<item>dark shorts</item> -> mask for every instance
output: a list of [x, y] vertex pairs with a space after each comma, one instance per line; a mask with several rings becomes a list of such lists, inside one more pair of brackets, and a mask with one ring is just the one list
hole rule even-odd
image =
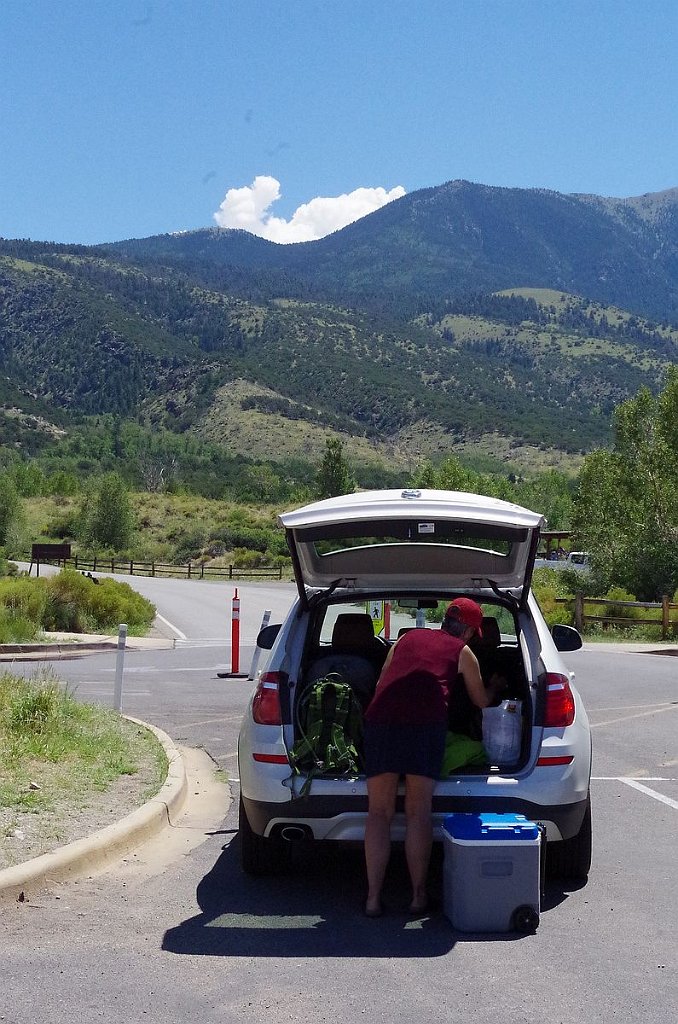
[[396, 773], [402, 775], [417, 775], [435, 779], [440, 778], [446, 739], [447, 723], [426, 725], [397, 725], [366, 722], [364, 724], [364, 743], [366, 775], [370, 777], [386, 773]]

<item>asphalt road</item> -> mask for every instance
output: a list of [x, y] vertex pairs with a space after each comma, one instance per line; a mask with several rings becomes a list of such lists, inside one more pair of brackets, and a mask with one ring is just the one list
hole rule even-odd
[[[200, 845], [159, 873], [144, 865], [143, 849], [136, 865], [56, 889], [32, 902], [0, 909], [0, 1018], [15, 1024], [37, 1024], [63, 1016], [108, 1022], [190, 1020], [196, 1024], [229, 1021], [399, 1021], [405, 1024], [438, 1019], [503, 1024], [523, 1022], [665, 1024], [678, 1020], [678, 884], [676, 877], [678, 826], [678, 658], [595, 649], [568, 655], [594, 727], [594, 862], [588, 885], [578, 888], [549, 887], [538, 931], [533, 936], [462, 936], [440, 915], [417, 921], [396, 912], [372, 922], [362, 917], [363, 871], [360, 851], [299, 852], [288, 876], [254, 881], [243, 876], [238, 865], [236, 743], [238, 723], [252, 683], [216, 677], [231, 653], [216, 631], [222, 607], [207, 613], [197, 590], [186, 595], [185, 611], [170, 601], [160, 607], [169, 622], [193, 639], [168, 652], [128, 652], [125, 659], [124, 710], [163, 728], [183, 744], [202, 747], [230, 774], [233, 804], [224, 790], [224, 820]], [[111, 702], [115, 669], [115, 652], [55, 663], [54, 670], [85, 698]], [[243, 587], [242, 664], [247, 668], [257, 624], [265, 608], [284, 609], [294, 591], [256, 585], [254, 593]], [[388, 895], [392, 904], [403, 904], [405, 868], [395, 856]], [[17, 663], [14, 669], [33, 673], [36, 664]], [[431, 882], [440, 887], [440, 864], [435, 864]], [[203, 628], [190, 625], [196, 609]], [[211, 591], [221, 605], [223, 588]], [[196, 581], [186, 587], [216, 587]]]

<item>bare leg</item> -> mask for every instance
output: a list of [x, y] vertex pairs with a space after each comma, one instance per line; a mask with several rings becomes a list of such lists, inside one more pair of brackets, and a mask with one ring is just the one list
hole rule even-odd
[[399, 776], [394, 773], [385, 773], [367, 779], [368, 797], [368, 814], [365, 832], [365, 852], [368, 886], [368, 894], [365, 908], [367, 913], [378, 913], [381, 907], [381, 892], [391, 850], [390, 827], [395, 810], [395, 803]]
[[425, 909], [428, 900], [426, 886], [432, 843], [432, 821], [431, 816], [432, 798], [436, 780], [422, 776], [406, 775], [405, 808], [406, 824], [405, 853], [412, 886], [412, 901], [409, 908], [414, 911]]

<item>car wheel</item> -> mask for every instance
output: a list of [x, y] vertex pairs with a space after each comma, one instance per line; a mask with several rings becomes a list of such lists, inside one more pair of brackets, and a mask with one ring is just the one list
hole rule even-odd
[[585, 814], [579, 832], [569, 839], [551, 844], [547, 844], [546, 854], [547, 862], [547, 875], [556, 878], [586, 880], [590, 871], [592, 848], [592, 827], [590, 794], [588, 795]]
[[289, 845], [280, 840], [273, 839], [262, 836], [253, 831], [249, 822], [241, 796], [239, 804], [239, 836], [241, 865], [244, 872], [249, 875], [259, 877], [280, 872], [286, 867], [289, 859]]

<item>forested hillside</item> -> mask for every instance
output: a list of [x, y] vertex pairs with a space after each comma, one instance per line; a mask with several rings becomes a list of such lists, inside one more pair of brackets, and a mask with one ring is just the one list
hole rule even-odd
[[438, 187], [413, 192], [320, 241], [282, 246], [238, 231], [213, 229], [118, 242], [111, 248], [136, 262], [147, 259], [181, 266], [210, 284], [238, 287], [243, 269], [265, 271], [256, 284], [260, 288], [270, 285], [272, 294], [290, 294], [367, 308], [406, 319], [426, 310], [439, 315], [447, 299], [475, 292], [490, 292], [519, 287], [556, 288], [660, 320], [678, 320], [678, 189], [629, 199], [613, 199], [583, 195], [568, 195], [541, 189], [496, 188], [464, 181], [452, 181]]
[[[340, 435], [357, 461], [394, 469], [455, 450], [492, 452], [519, 462], [538, 449], [573, 457], [609, 440], [611, 410], [646, 385], [656, 394], [678, 353], [678, 330], [670, 326], [677, 277], [676, 194], [626, 201], [499, 189], [456, 182], [407, 196], [320, 242], [281, 247], [241, 232], [211, 230], [95, 248], [0, 239], [0, 441], [31, 453], [85, 437], [102, 416], [134, 424], [150, 438], [180, 439], [184, 454], [194, 444], [193, 463], [227, 456], [291, 461], [316, 456], [329, 436]], [[627, 309], [602, 301], [602, 294], [627, 298]], [[638, 315], [639, 308], [658, 311], [652, 321]], [[223, 454], [199, 455], [201, 444]]]

